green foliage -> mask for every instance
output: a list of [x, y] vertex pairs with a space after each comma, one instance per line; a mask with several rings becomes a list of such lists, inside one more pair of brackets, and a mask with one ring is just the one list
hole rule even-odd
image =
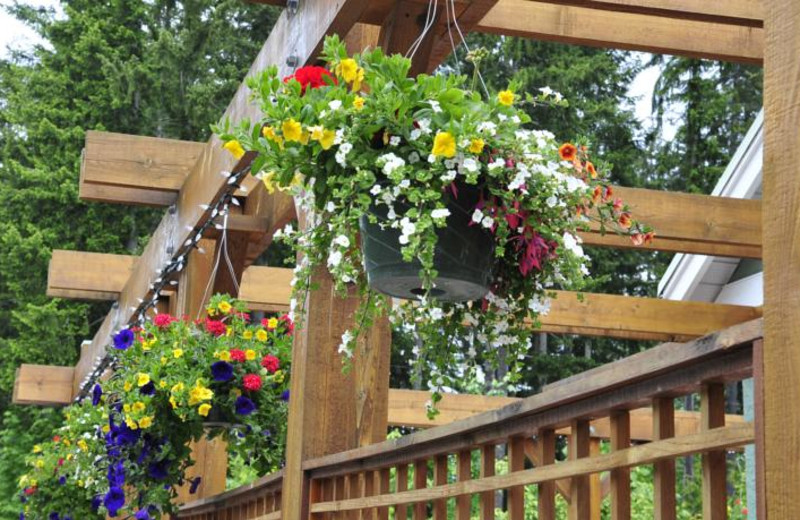
[[19, 363], [74, 365], [81, 340], [90, 337], [110, 305], [53, 300], [45, 295], [48, 262], [53, 248], [115, 253], [137, 254], [158, 222], [160, 211], [78, 201], [79, 166], [85, 131], [91, 129], [201, 141], [207, 138], [209, 124], [217, 120], [243, 78], [276, 17], [275, 9], [232, 0], [201, 0], [190, 2], [130, 0], [63, 0], [63, 17], [43, 8], [15, 5], [6, 8], [34, 29], [47, 43], [29, 51], [14, 52], [0, 62], [0, 222], [0, 346], [4, 354], [0, 367], [0, 434], [12, 441], [0, 443], [0, 518], [17, 518], [18, 502], [12, 493], [22, 469], [21, 454], [29, 452], [32, 444], [48, 437], [59, 418], [47, 410], [9, 406], [14, 372]]

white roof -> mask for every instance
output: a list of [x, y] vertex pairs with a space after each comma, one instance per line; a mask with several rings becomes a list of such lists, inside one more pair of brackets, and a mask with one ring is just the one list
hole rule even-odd
[[[689, 254], [676, 254], [659, 283], [658, 290], [659, 297], [674, 300], [712, 301], [717, 300], [739, 263], [740, 259]], [[711, 195], [738, 198], [752, 199], [761, 197], [761, 184], [763, 165], [763, 109], [756, 118], [713, 191]]]

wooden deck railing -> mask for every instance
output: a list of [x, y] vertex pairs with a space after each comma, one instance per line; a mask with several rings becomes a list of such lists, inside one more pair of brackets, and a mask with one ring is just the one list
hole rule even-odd
[[280, 510], [283, 475], [281, 471], [260, 478], [251, 484], [237, 488], [219, 495], [196, 501], [182, 506], [177, 516], [180, 520], [279, 520], [281, 516]]
[[[554, 519], [557, 488], [568, 500], [571, 518], [586, 519], [595, 517], [591, 510], [599, 506], [599, 472], [610, 472], [608, 491], [613, 519], [630, 518], [630, 467], [654, 463], [654, 502], [658, 518], [675, 518], [675, 458], [702, 453], [704, 518], [726, 518], [726, 450], [754, 442], [754, 424], [741, 422], [725, 426], [725, 385], [753, 375], [753, 346], [763, 336], [760, 318], [686, 343], [669, 343], [545, 387], [543, 392], [494, 411], [371, 446], [306, 461], [303, 466], [306, 482], [304, 499], [311, 518], [388, 518], [391, 512], [396, 519], [447, 518], [447, 500], [454, 500], [457, 519], [494, 518], [496, 491], [505, 491], [509, 520], [524, 518], [525, 486], [537, 485], [539, 520]], [[280, 493], [279, 476], [272, 476], [246, 488], [185, 506], [178, 517], [187, 520], [207, 519], [224, 520], [280, 518], [279, 511], [268, 513], [251, 504], [263, 495]], [[701, 397], [701, 419], [698, 431], [675, 437], [674, 398], [698, 392]], [[647, 406], [653, 407], [653, 442], [631, 445], [629, 411]], [[611, 453], [600, 454], [590, 441], [590, 420], [607, 417], [611, 423]], [[556, 462], [556, 437], [568, 428], [567, 460]], [[497, 450], [507, 453], [508, 471], [495, 474]], [[472, 496], [479, 496], [479, 513], [473, 511]]]

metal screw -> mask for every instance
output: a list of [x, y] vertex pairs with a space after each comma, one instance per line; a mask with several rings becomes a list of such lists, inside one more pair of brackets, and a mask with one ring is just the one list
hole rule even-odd
[[291, 68], [295, 68], [297, 67], [299, 63], [299, 59], [296, 55], [291, 55], [287, 57], [286, 61], [286, 65]]

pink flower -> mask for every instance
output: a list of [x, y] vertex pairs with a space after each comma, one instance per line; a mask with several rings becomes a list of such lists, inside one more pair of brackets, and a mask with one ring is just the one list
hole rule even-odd
[[229, 352], [231, 360], [239, 362], [243, 362], [247, 359], [246, 358], [245, 352], [239, 349], [230, 349]]
[[278, 358], [272, 355], [267, 355], [262, 359], [261, 364], [267, 371], [271, 373], [275, 373], [280, 367], [280, 363]]
[[257, 391], [261, 389], [262, 385], [262, 381], [260, 376], [256, 374], [246, 374], [243, 379], [243, 385], [246, 390], [251, 391]]
[[221, 321], [213, 320], [206, 318], [205, 323], [206, 331], [215, 336], [221, 336], [225, 334], [226, 330], [225, 324]]
[[159, 313], [154, 317], [153, 321], [156, 326], [163, 329], [169, 327], [174, 321], [178, 320], [169, 314]]

